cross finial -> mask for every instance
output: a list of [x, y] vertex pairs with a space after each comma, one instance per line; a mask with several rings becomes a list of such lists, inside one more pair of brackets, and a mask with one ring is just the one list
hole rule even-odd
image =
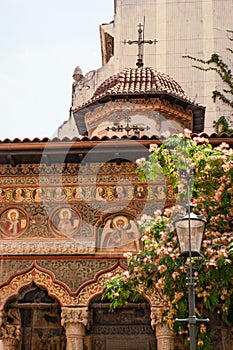
[[154, 44], [158, 41], [156, 39], [152, 40], [144, 40], [145, 19], [145, 17], [144, 16], [144, 24], [139, 23], [138, 28], [138, 40], [127, 40], [129, 41], [124, 40], [123, 43], [126, 44], [132, 45], [133, 44], [138, 44], [138, 58], [136, 64], [138, 68], [143, 67], [144, 63], [143, 62], [143, 52], [144, 44]]

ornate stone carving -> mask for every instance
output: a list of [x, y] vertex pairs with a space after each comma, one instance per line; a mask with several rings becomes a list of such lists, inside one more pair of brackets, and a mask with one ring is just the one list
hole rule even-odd
[[35, 267], [26, 272], [24, 272], [20, 275], [13, 277], [8, 284], [3, 286], [0, 290], [1, 299], [0, 302], [0, 307], [3, 307], [7, 299], [17, 294], [22, 287], [28, 285], [33, 282], [38, 285], [42, 286], [48, 291], [49, 295], [56, 297], [59, 301], [61, 305], [74, 305], [74, 299], [69, 293], [67, 289], [57, 281], [54, 280], [51, 275], [43, 271], [42, 271]]
[[69, 323], [79, 323], [85, 326], [86, 328], [88, 325], [89, 319], [88, 312], [88, 308], [86, 307], [62, 307], [61, 322], [62, 326], [66, 326]]
[[98, 350], [103, 350], [105, 349], [105, 345], [103, 340], [99, 339], [93, 339], [92, 343], [93, 347], [93, 349]]
[[61, 320], [61, 324], [65, 327], [67, 340], [67, 350], [83, 350], [84, 346], [85, 327], [88, 326], [88, 309], [86, 308], [80, 308], [63, 307], [62, 309]]
[[1, 262], [1, 266], [0, 283], [2, 284], [7, 282], [8, 280], [9, 282], [9, 278], [20, 271], [24, 271], [29, 269], [32, 264], [32, 260], [17, 260], [14, 259], [10, 260], [2, 260]]
[[[64, 306], [88, 305], [89, 300], [95, 295], [102, 293], [104, 283], [112, 276], [121, 273], [126, 270], [119, 266], [111, 273], [107, 272], [98, 277], [98, 271], [109, 269], [110, 267], [119, 264], [115, 260], [105, 261], [96, 259], [96, 261], [89, 260], [90, 264], [88, 267], [88, 261], [76, 261], [79, 266], [75, 265], [75, 261], [74, 262], [66, 260], [64, 264], [65, 268], [62, 269], [60, 262], [52, 262], [50, 267], [55, 266], [58, 272], [61, 267], [60, 275], [55, 277], [52, 273], [41, 268], [41, 270], [39, 265], [33, 266], [27, 271], [23, 270], [21, 274], [13, 277], [7, 284], [3, 285], [0, 291], [1, 298], [0, 305], [3, 307], [7, 299], [17, 294], [21, 288], [33, 282], [39, 286], [43, 287], [48, 291], [49, 295], [56, 297], [60, 304]], [[69, 280], [73, 279], [74, 277], [71, 272], [75, 273], [73, 269], [78, 269], [82, 274], [82, 264], [86, 270], [86, 279], [88, 279], [88, 271], [92, 270], [93, 280], [94, 282], [84, 287], [78, 295], [71, 292], [69, 287], [70, 285]], [[70, 270], [70, 274], [64, 283], [61, 275], [65, 276], [67, 272], [67, 269]], [[45, 262], [44, 266], [49, 267], [49, 262]], [[75, 279], [79, 279], [78, 275]], [[40, 264], [43, 265], [43, 264], [40, 260]], [[72, 268], [68, 265], [71, 264]], [[66, 281], [68, 285], [65, 285]]]
[[3, 344], [4, 350], [17, 350], [21, 339], [21, 325], [19, 311], [16, 309], [11, 309], [11, 308], [4, 312], [1, 318], [2, 324], [1, 322], [0, 333], [0, 340], [1, 338]]
[[[117, 266], [115, 269], [110, 272], [107, 272], [100, 275], [99, 276], [96, 281], [85, 286], [80, 292], [76, 298], [76, 304], [79, 305], [85, 305], [87, 306], [89, 302], [93, 297], [102, 293], [104, 284], [111, 278], [117, 275], [121, 275], [125, 270], [126, 269], [121, 266]], [[156, 292], [151, 295], [146, 296], [146, 300], [150, 301], [150, 304], [155, 305], [157, 305], [161, 307], [163, 305], [163, 301], [157, 291], [154, 291]], [[155, 304], [155, 300], [156, 300], [156, 304]]]
[[151, 308], [151, 316], [150, 314], [151, 322], [151, 326], [154, 331], [157, 323], [157, 308]]
[[94, 78], [96, 74], [95, 70], [89, 72], [84, 76], [80, 67], [78, 66], [77, 66], [74, 71], [73, 76], [74, 81], [72, 85], [72, 105], [71, 110], [73, 111], [88, 101], [91, 97], [93, 93], [95, 79]]
[[65, 240], [55, 241], [48, 241], [42, 240], [38, 241], [36, 240], [32, 241], [18, 240], [9, 240], [5, 241], [0, 241], [0, 255], [53, 255], [70, 254], [68, 255], [94, 254], [95, 252], [94, 242], [84, 242], [84, 244], [81, 244], [72, 240], [72, 241]]
[[19, 345], [20, 341], [20, 337], [15, 338], [17, 337], [15, 335], [14, 328], [11, 326], [7, 326], [6, 330], [5, 328], [6, 334], [4, 334], [2, 339], [3, 349], [6, 350], [18, 350]]
[[115, 265], [116, 260], [112, 259], [108, 260], [96, 259], [89, 259], [85, 260], [63, 260], [59, 261], [55, 260], [42, 260], [38, 261], [38, 265], [39, 265], [45, 269], [53, 272], [57, 280], [58, 280], [66, 284], [72, 292], [75, 292], [80, 286], [89, 281], [93, 279], [98, 272], [105, 270], [105, 271]]
[[77, 299], [76, 303], [80, 305], [88, 305], [89, 302], [94, 296], [102, 293], [104, 284], [111, 278], [116, 275], [118, 275], [122, 274], [124, 270], [119, 266], [114, 270], [110, 272], [112, 273], [107, 272], [99, 276], [97, 280], [93, 283], [89, 284], [83, 288], [77, 297]]
[[[129, 335], [146, 334], [150, 334], [151, 332], [151, 327], [146, 325], [124, 325], [122, 326], [118, 325], [117, 330], [117, 334], [120, 334], [125, 335], [125, 334]], [[106, 334], [110, 335], [111, 334], [116, 334], [116, 327], [114, 326], [107, 326], [109, 327], [103, 326], [96, 326], [93, 333], [96, 334], [102, 335]]]
[[163, 306], [164, 308], [165, 303], [163, 298], [159, 290], [158, 289], [154, 289], [150, 291], [150, 292], [147, 296], [150, 301], [151, 306], [152, 304], [152, 309], [157, 312], [157, 319], [158, 317], [160, 321], [160, 319], [159, 314], [161, 317], [161, 311], [160, 311]]

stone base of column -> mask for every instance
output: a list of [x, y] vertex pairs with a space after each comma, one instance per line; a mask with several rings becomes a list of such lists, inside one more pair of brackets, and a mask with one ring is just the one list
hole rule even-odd
[[162, 325], [159, 323], [157, 324], [156, 325], [156, 331], [157, 345], [157, 349], [160, 350], [174, 350], [174, 334], [169, 328], [167, 325]]

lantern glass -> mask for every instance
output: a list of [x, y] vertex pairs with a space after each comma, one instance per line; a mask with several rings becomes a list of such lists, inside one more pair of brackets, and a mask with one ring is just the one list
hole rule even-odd
[[180, 246], [181, 254], [184, 255], [190, 255], [194, 256], [196, 255], [200, 255], [201, 245], [205, 229], [206, 221], [203, 216], [197, 215], [192, 212], [192, 206], [190, 212], [187, 212], [185, 216], [179, 217], [173, 223], [176, 229], [177, 234]]

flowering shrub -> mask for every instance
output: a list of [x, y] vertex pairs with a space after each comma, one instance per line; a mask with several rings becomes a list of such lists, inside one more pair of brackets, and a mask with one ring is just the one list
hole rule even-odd
[[[175, 318], [187, 318], [187, 272], [185, 266], [185, 261], [181, 259], [177, 236], [172, 226], [172, 220], [182, 209], [181, 205], [185, 203], [187, 196], [187, 180], [180, 176], [180, 172], [192, 173], [194, 168], [195, 174], [192, 183], [192, 189], [191, 194], [196, 213], [204, 215], [207, 220], [207, 226], [202, 245], [202, 258], [194, 258], [196, 281], [196, 293], [199, 304], [212, 311], [220, 313], [227, 324], [232, 325], [233, 321], [228, 312], [233, 299], [233, 205], [233, 152], [225, 142], [214, 149], [206, 139], [198, 137], [192, 139], [190, 130], [185, 130], [184, 134], [170, 137], [159, 147], [155, 144], [150, 147], [151, 154], [147, 159], [138, 160], [138, 172], [143, 180], [154, 179], [162, 173], [166, 175], [175, 188], [178, 188], [177, 201], [180, 205], [155, 212], [153, 218], [143, 214], [140, 220], [139, 225], [142, 236], [143, 250], [135, 255], [128, 254], [128, 269], [123, 276], [117, 276], [106, 283], [103, 298], [109, 298], [112, 309], [126, 304], [129, 300], [136, 301], [145, 295], [156, 290], [163, 296], [164, 306], [163, 320], [176, 332], [181, 333], [187, 332], [187, 325], [180, 322], [175, 322]], [[197, 346], [198, 350], [211, 350], [211, 340], [207, 325], [199, 323]], [[197, 315], [201, 316], [200, 311], [196, 310]]]

